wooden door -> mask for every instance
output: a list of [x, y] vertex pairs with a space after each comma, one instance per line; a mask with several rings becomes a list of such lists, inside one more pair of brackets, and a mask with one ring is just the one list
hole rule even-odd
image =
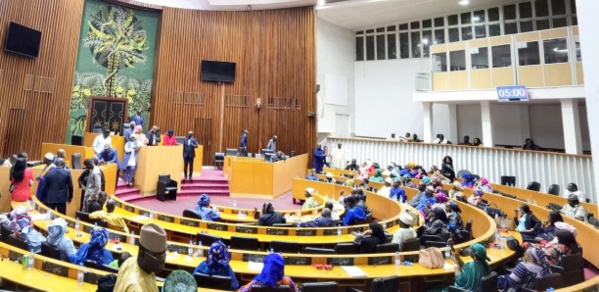
[[[23, 133], [25, 121], [26, 113], [25, 109], [9, 109], [8, 121], [7, 130], [6, 130], [2, 156], [7, 158], [13, 154], [17, 154], [23, 151], [23, 149], [21, 146], [21, 138], [28, 136]], [[38, 153], [28, 153], [30, 160], [38, 160]]]
[[203, 165], [213, 165], [214, 161], [214, 153], [212, 149], [212, 119], [208, 119], [196, 118], [195, 123], [194, 134], [197, 139], [199, 144], [203, 145]]

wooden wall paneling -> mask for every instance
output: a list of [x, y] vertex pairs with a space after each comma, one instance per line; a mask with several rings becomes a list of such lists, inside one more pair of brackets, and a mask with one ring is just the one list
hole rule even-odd
[[[241, 131], [246, 127], [249, 131], [249, 152], [256, 153], [274, 133], [280, 136], [278, 147], [286, 153], [294, 149], [298, 153], [309, 153], [316, 141], [315, 119], [307, 117], [307, 112], [315, 110], [315, 15], [311, 7], [262, 11], [237, 12], [185, 10], [164, 7], [161, 17], [151, 115], [151, 122], [167, 129], [173, 128], [177, 135], [183, 135], [194, 126], [196, 119], [211, 119], [211, 150], [206, 150], [205, 163], [213, 164], [213, 152], [238, 147]], [[237, 62], [236, 82], [221, 84], [200, 81], [200, 66], [203, 59]], [[300, 99], [301, 109], [270, 110], [266, 107], [268, 97], [283, 97]], [[225, 96], [248, 95], [248, 107], [225, 106], [223, 112], [223, 134], [221, 142], [221, 107], [223, 103], [223, 89]], [[199, 92], [204, 94], [206, 102], [202, 105], [188, 105], [177, 103], [177, 92]], [[259, 111], [255, 106], [257, 98], [262, 98], [264, 106]]]
[[[0, 132], [0, 141], [4, 142], [7, 138], [9, 123], [6, 122], [11, 109], [21, 109], [25, 110], [22, 138], [11, 137], [9, 148], [3, 147], [0, 156], [6, 157], [17, 149], [31, 153], [39, 153], [42, 142], [63, 143], [65, 136], [77, 53], [84, 0], [63, 1], [59, 0], [1, 0], [0, 7], [0, 39], [5, 39], [9, 22], [12, 21], [41, 31], [42, 35], [39, 56], [34, 59], [0, 51], [0, 67], [4, 73], [0, 81], [0, 91], [11, 93], [0, 96]], [[25, 90], [25, 85], [30, 86], [31, 90]]]

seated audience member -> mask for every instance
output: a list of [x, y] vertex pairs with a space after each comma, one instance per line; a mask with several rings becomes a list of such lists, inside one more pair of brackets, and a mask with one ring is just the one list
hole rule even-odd
[[377, 194], [385, 197], [389, 197], [391, 188], [391, 186], [393, 183], [392, 179], [388, 177], [389, 178], [385, 178], [384, 182], [384, 186], [377, 191]]
[[211, 208], [210, 207], [210, 197], [206, 194], [202, 194], [199, 199], [195, 208], [196, 213], [200, 214], [201, 219], [207, 221], [219, 221], [221, 220], [221, 216]]
[[443, 134], [437, 134], [436, 139], [431, 142], [434, 144], [451, 144], [451, 142], [450, 142], [445, 138]]
[[336, 183], [336, 181], [332, 173], [328, 172], [327, 172], [325, 176], [325, 182], [330, 183]]
[[286, 219], [278, 212], [275, 212], [274, 206], [270, 203], [264, 203], [262, 211], [262, 215], [259, 219], [257, 224], [260, 226], [273, 226], [273, 224], [278, 223], [286, 223]]
[[483, 144], [480, 139], [481, 138], [474, 138], [473, 143], [472, 142], [471, 146], [483, 146]]
[[569, 183], [567, 187], [567, 191], [564, 195], [567, 199], [571, 193], [577, 196], [579, 200], [579, 202], [587, 202], [587, 196], [583, 192], [579, 191], [577, 185], [574, 183]]
[[313, 198], [314, 188], [309, 188], [305, 189], [305, 195], [306, 199], [304, 203], [301, 208], [302, 210], [314, 208], [318, 207], [318, 202]]
[[362, 182], [358, 187], [365, 191], [372, 191], [375, 189], [369, 185], [369, 181], [370, 182], [368, 178], [364, 178], [362, 181]]
[[575, 238], [575, 234], [569, 230], [565, 229], [558, 229], [555, 234], [558, 242], [552, 241], [546, 244], [542, 249], [545, 254], [546, 254], [548, 262], [551, 264], [560, 264], [562, 257], [573, 254], [577, 254], [580, 252], [578, 243]]
[[532, 247], [527, 249], [524, 255], [523, 261], [517, 264], [510, 275], [499, 276], [498, 281], [498, 289], [505, 291], [512, 291], [508, 289], [511, 289], [525, 288], [534, 290], [538, 279], [546, 275], [551, 273], [550, 267], [545, 254], [542, 250], [536, 247]]
[[492, 185], [489, 182], [485, 177], [481, 177], [480, 180], [475, 185], [474, 189], [477, 189], [487, 193], [492, 193], [493, 191]]
[[464, 190], [460, 183], [456, 181], [452, 183], [452, 188], [449, 192], [449, 197], [453, 199], [460, 197], [464, 197], [465, 198], [463, 191]]
[[370, 173], [375, 171], [370, 160], [367, 160], [367, 161], [363, 163], [358, 172], [358, 178], [363, 180], [368, 178]]
[[112, 255], [110, 251], [106, 250], [105, 247], [108, 241], [108, 237], [109, 233], [105, 228], [94, 228], [91, 232], [91, 237], [89, 242], [81, 245], [79, 249], [75, 255], [70, 255], [68, 260], [72, 263], [79, 265], [83, 263], [87, 260], [90, 260], [94, 262], [98, 265], [108, 265], [114, 260]]
[[163, 146], [177, 146], [178, 144], [174, 135], [174, 131], [173, 129], [169, 129], [168, 131], [167, 129], [167, 133], [164, 137]]
[[433, 210], [437, 208], [444, 210], [446, 210], [447, 207], [446, 204], [448, 202], [448, 198], [444, 192], [438, 190], [435, 196], [435, 202], [431, 207]]
[[22, 158], [18, 158], [10, 170], [10, 177], [11, 183], [9, 189], [11, 193], [10, 196], [12, 202], [24, 202], [28, 201], [31, 197], [31, 192], [30, 188], [34, 181], [33, 173], [31, 168], [27, 168], [27, 161]]
[[447, 228], [449, 221], [445, 213], [445, 210], [440, 208], [435, 208], [429, 215], [429, 219], [424, 228], [424, 233], [428, 235], [439, 235], [444, 242], [449, 238], [450, 234]]
[[433, 200], [433, 204], [432, 202], [431, 205], [434, 204], [434, 200], [433, 196], [434, 194], [434, 190], [431, 186], [427, 186], [425, 190], [425, 196], [422, 197], [416, 208], [419, 212], [420, 211], [424, 210], [429, 202], [429, 200]]
[[532, 139], [528, 138], [525, 140], [525, 144], [522, 147], [523, 150], [530, 150], [539, 151], [542, 149], [537, 145], [536, 145]]
[[405, 137], [400, 137], [399, 140], [403, 142], [409, 142], [414, 141], [414, 136], [412, 135], [408, 132], [403, 136]]
[[313, 168], [311, 169], [311, 173], [306, 176], [306, 179], [309, 180], [315, 181], [319, 181], [319, 179], [316, 173], [316, 169], [314, 168]]
[[367, 213], [369, 209], [365, 202], [366, 200], [366, 196], [365, 192], [361, 189], [357, 189], [354, 193], [352, 190], [352, 194], [353, 194], [355, 198], [357, 203], [356, 203], [359, 207], [363, 208], [364, 212]]
[[391, 137], [387, 137], [387, 141], [398, 141], [398, 138], [397, 138], [395, 133], [391, 133], [390, 136]]
[[436, 178], [442, 181], [443, 182], [447, 182], [451, 180], [449, 179], [443, 175], [441, 171], [437, 166], [433, 165], [429, 171], [430, 178]]
[[417, 185], [413, 183], [412, 184], [411, 177], [409, 174], [406, 174], [400, 178], [400, 181], [401, 185], [410, 188], [417, 188]]
[[357, 163], [356, 159], [352, 159], [351, 162], [352, 163], [347, 164], [346, 168], [344, 169], [354, 171], [359, 171], [359, 165]]
[[222, 241], [218, 240], [210, 246], [206, 260], [202, 261], [196, 268], [193, 272], [193, 274], [200, 273], [212, 276], [212, 275], [230, 277], [231, 279], [231, 289], [235, 290], [239, 288], [239, 284], [237, 280], [236, 276], [229, 264], [230, 260], [230, 255], [227, 247]]
[[563, 206], [560, 212], [564, 214], [564, 215], [568, 217], [573, 218], [584, 221], [586, 222], [588, 213], [584, 206], [580, 205], [580, 203], [577, 195], [571, 193], [568, 197], [568, 204]]
[[555, 224], [558, 222], [563, 222], [563, 218], [559, 212], [560, 211], [551, 211], [548, 215], [548, 220], [542, 222], [542, 227], [539, 232], [538, 238], [537, 239], [538, 241], [542, 240], [546, 240], [548, 241], [552, 240], [555, 236], [556, 228]]
[[348, 179], [343, 182], [343, 186], [346, 186], [351, 188], [355, 187], [356, 183], [355, 184], [354, 176], [353, 174], [349, 174], [348, 177]]
[[382, 170], [379, 168], [378, 167], [375, 171], [375, 174], [369, 178], [369, 181], [376, 182], [383, 182], [384, 178], [382, 175]]
[[98, 194], [97, 198], [91, 200], [88, 205], [88, 210], [90, 214], [96, 211], [104, 210], [103, 209], [104, 204], [107, 200], [107, 196], [106, 192], [102, 191]]
[[325, 203], [325, 208], [327, 208], [332, 211], [331, 214], [331, 219], [334, 221], [339, 221], [340, 219], [340, 214], [342, 214], [344, 209], [342, 205], [343, 203], [340, 203], [341, 205], [337, 205], [332, 202], [333, 201], [329, 201]]
[[9, 168], [13, 166], [16, 162], [19, 157], [17, 155], [13, 154], [10, 158], [5, 160], [2, 165], [2, 167], [9, 167]]
[[89, 218], [93, 220], [102, 220], [107, 222], [110, 229], [118, 230], [128, 234], [129, 230], [122, 216], [114, 213], [115, 208], [116, 204], [113, 200], [108, 200], [106, 203], [106, 211], [102, 210], [96, 211], [89, 214]]
[[521, 234], [524, 241], [532, 241], [537, 235], [541, 227], [541, 223], [539, 219], [533, 214], [528, 205], [522, 204], [516, 211], [516, 216], [514, 220], [516, 224], [516, 228]]
[[466, 135], [465, 137], [464, 135], [463, 141], [462, 143], [458, 143], [458, 145], [467, 145], [467, 146], [471, 145], [470, 141], [470, 137]]
[[461, 229], [463, 226], [463, 222], [460, 213], [462, 212], [460, 207], [459, 207], [457, 203], [456, 203], [452, 201], [446, 204], [446, 212], [449, 222], [450, 226], [453, 218], [457, 229]]
[[393, 182], [393, 186], [390, 188], [388, 197], [393, 200], [396, 200], [402, 203], [406, 202], [407, 198], [405, 192], [401, 186], [399, 180], [394, 180]]
[[356, 200], [354, 196], [349, 196], [344, 200], [346, 205], [346, 210], [345, 214], [343, 218], [343, 225], [345, 226], [352, 225], [357, 221], [366, 219], [366, 213], [362, 207], [356, 205]]
[[117, 166], [120, 164], [118, 159], [118, 155], [116, 149], [112, 148], [110, 144], [105, 144], [103, 148], [104, 148], [104, 151], [101, 151], [97, 156], [99, 166], [100, 165], [109, 164], [109, 163], [113, 163], [117, 164]]
[[419, 140], [418, 136], [415, 132], [413, 135], [412, 133], [412, 140], [410, 141], [407, 142], [421, 142], [423, 141]]
[[333, 220], [331, 216], [332, 212], [331, 209], [327, 208], [323, 208], [321, 215], [321, 216], [311, 221], [298, 223], [300, 227], [330, 227], [335, 225]]
[[251, 292], [254, 285], [262, 285], [274, 288], [283, 285], [288, 285], [293, 292], [297, 291], [296, 285], [291, 278], [285, 275], [284, 268], [285, 262], [281, 254], [277, 253], [270, 253], [264, 258], [264, 262], [263, 267], [261, 273], [254, 278], [251, 282], [239, 288], [236, 292]]
[[399, 218], [399, 229], [394, 233], [393, 238], [391, 242], [399, 244], [399, 250], [402, 251], [403, 243], [408, 240], [413, 239], [417, 237], [417, 232], [412, 228], [413, 216], [405, 212], [401, 212]]
[[355, 237], [354, 243], [359, 245], [359, 251], [361, 254], [368, 253], [374, 253], [376, 249], [377, 245], [387, 243], [387, 239], [383, 227], [379, 223], [372, 221], [374, 222], [369, 223], [369, 229], [360, 234], [353, 234], [357, 236]]
[[409, 201], [409, 205], [415, 208], [417, 207], [420, 202], [421, 199], [426, 196], [426, 184], [423, 182], [421, 182], [418, 186], [418, 188], [419, 192]]
[[475, 190], [471, 195], [467, 200], [467, 201], [470, 205], [477, 206], [479, 202], [481, 202], [484, 193], [480, 190]]
[[117, 269], [122, 266], [123, 263], [132, 256], [129, 252], [122, 252], [119, 256], [119, 258], [112, 261], [109, 265], [110, 267], [117, 268]]
[[30, 221], [30, 217], [24, 217], [16, 221], [18, 225], [18, 229], [15, 233], [15, 236], [25, 241], [29, 250], [33, 250], [34, 253], [41, 253], [41, 246], [42, 242], [47, 241], [43, 234], [36, 230], [32, 225], [32, 221]]
[[344, 205], [345, 203], [344, 202], [345, 196], [344, 198], [345, 192], [344, 190], [341, 190], [340, 193], [338, 200], [339, 204], [340, 204]]
[[462, 177], [462, 181], [461, 183], [462, 187], [466, 188], [470, 188], [470, 189], [474, 188], [474, 184], [475, 184], [473, 176], [470, 174], [466, 174]]
[[482, 244], [478, 243], [473, 244], [468, 251], [468, 253], [474, 260], [465, 264], [459, 255], [460, 252], [455, 250], [453, 247], [453, 241], [450, 241], [451, 251], [451, 257], [456, 264], [455, 273], [455, 282], [453, 286], [469, 291], [478, 291], [480, 284], [482, 278], [489, 275], [491, 271], [487, 261], [491, 261], [487, 256], [485, 247]]
[[[65, 233], [67, 229], [67, 225], [66, 221], [62, 218], [55, 218], [52, 222], [48, 228], [48, 236], [46, 242], [51, 246], [61, 251], [61, 260], [68, 261], [68, 256], [76, 254], [77, 251], [74, 246], [73, 242], [70, 238], [65, 236]], [[65, 253], [63, 258], [62, 253]]]
[[388, 177], [392, 175], [397, 176], [397, 174], [394, 169], [394, 165], [390, 164], [389, 164], [385, 170], [382, 173], [383, 176], [387, 176]]

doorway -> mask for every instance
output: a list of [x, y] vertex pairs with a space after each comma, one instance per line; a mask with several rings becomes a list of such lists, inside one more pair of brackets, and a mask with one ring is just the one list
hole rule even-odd
[[345, 137], [345, 138], [349, 137], [350, 130], [349, 129], [349, 118], [350, 116], [346, 114], [336, 114], [335, 117], [335, 136], [338, 137]]

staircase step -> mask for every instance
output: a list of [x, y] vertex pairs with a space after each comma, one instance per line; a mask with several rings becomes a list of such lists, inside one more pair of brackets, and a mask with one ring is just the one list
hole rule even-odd
[[177, 195], [188, 196], [196, 195], [198, 196], [202, 194], [206, 194], [212, 196], [229, 196], [229, 191], [215, 190], [191, 190], [181, 189], [177, 194]]
[[125, 202], [131, 202], [143, 199], [149, 196], [144, 196], [140, 194], [127, 194], [129, 195], [119, 196], [118, 197], [119, 199]]
[[123, 188], [115, 190], [115, 194], [120, 197], [120, 196], [132, 194], [139, 194], [139, 190], [135, 188]]

